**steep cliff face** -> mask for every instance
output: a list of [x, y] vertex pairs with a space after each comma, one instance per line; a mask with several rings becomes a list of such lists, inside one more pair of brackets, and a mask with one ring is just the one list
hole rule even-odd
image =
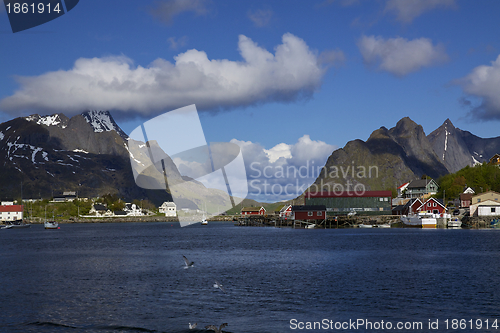
[[[394, 128], [388, 129], [383, 127], [373, 132], [367, 141], [357, 140], [348, 142], [345, 147], [334, 151], [327, 161], [324, 170], [315, 182], [316, 186], [331, 191], [336, 184], [342, 184], [345, 190], [349, 189], [344, 185], [352, 183], [351, 190], [358, 184], [362, 185], [367, 190], [376, 190], [394, 188], [406, 181], [420, 177], [425, 174], [431, 177], [436, 178], [449, 172], [446, 166], [442, 163], [434, 151], [421, 126], [406, 117], [400, 120]], [[338, 185], [337, 190], [342, 189]]]
[[448, 118], [440, 127], [428, 135], [428, 138], [431, 143], [433, 148], [437, 155], [450, 172], [455, 172], [467, 166], [472, 166], [479, 163], [487, 162], [494, 155], [500, 152], [500, 137], [492, 138], [481, 138], [470, 133], [456, 128]]

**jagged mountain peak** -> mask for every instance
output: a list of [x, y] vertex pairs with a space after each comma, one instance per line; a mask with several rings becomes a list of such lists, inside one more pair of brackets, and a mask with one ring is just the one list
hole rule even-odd
[[128, 137], [126, 133], [118, 126], [109, 112], [110, 111], [92, 110], [88, 110], [81, 114], [85, 119], [91, 126], [94, 132], [101, 132], [116, 131], [122, 138], [127, 139]]

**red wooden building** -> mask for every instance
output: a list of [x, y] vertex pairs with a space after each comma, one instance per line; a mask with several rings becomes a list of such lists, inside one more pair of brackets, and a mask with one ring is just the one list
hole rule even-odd
[[264, 207], [243, 207], [241, 211], [241, 215], [265, 215], [266, 211]]
[[427, 201], [418, 208], [418, 212], [425, 212], [435, 214], [441, 214], [446, 213], [446, 208], [444, 204], [438, 199], [433, 198], [429, 198]]
[[284, 205], [286, 206], [282, 207], [279, 214], [281, 218], [290, 217], [292, 213], [292, 205]]
[[422, 206], [422, 202], [421, 200], [417, 198], [412, 198], [414, 199], [410, 199], [405, 203], [407, 204], [396, 206], [392, 211], [392, 215], [405, 215], [405, 216], [418, 213], [418, 209]]
[[291, 207], [291, 218], [295, 220], [326, 220], [326, 205], [295, 205]]

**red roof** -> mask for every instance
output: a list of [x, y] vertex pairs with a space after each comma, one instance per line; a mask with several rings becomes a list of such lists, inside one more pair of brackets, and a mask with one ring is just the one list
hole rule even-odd
[[353, 191], [333, 192], [328, 192], [309, 192], [305, 193], [305, 198], [317, 198], [340, 197], [392, 197], [392, 191], [363, 191], [357, 192]]
[[0, 205], [0, 212], [23, 212], [23, 206], [21, 205]]

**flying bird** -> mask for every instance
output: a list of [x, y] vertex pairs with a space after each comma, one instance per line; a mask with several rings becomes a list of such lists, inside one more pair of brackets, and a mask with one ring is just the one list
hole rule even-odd
[[196, 328], [197, 324], [198, 323], [191, 324], [190, 322], [189, 324], [189, 329], [192, 329]]
[[217, 281], [215, 279], [215, 282], [213, 286], [215, 287], [213, 288], [219, 288], [222, 292], [226, 293], [225, 289], [224, 289], [222, 284], [221, 284]]
[[221, 333], [223, 328], [227, 326], [228, 325], [227, 323], [223, 323], [223, 325], [222, 323], [218, 329], [215, 325], [208, 325], [204, 327], [207, 329], [212, 330], [216, 332], [217, 333]]
[[183, 268], [187, 269], [191, 267], [193, 267], [194, 263], [194, 262], [189, 261], [185, 256], [183, 256], [185, 263], [185, 267]]

